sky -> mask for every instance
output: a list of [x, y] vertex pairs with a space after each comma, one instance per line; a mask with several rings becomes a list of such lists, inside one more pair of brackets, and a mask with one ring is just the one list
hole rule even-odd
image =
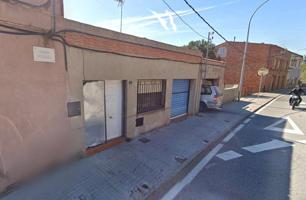
[[[306, 55], [306, 0], [270, 0], [267, 4], [258, 11], [254, 17], [251, 25], [250, 38], [250, 42], [266, 43], [275, 44], [293, 51], [302, 55]], [[181, 46], [189, 43], [189, 41], [203, 39], [192, 31], [184, 24], [180, 20], [173, 12], [166, 7], [162, 0], [125, 0], [123, 8], [123, 27], [122, 32], [174, 45]], [[236, 41], [245, 41], [248, 22], [252, 13], [264, 0], [188, 0], [209, 23], [228, 40], [234, 40], [235, 36]], [[120, 29], [120, 8], [115, 0], [64, 0], [64, 8], [65, 18], [117, 31]], [[182, 0], [165, 0], [186, 22], [202, 35], [206, 37], [208, 33], [212, 31]], [[225, 42], [215, 32], [213, 40], [213, 43], [218, 44]]]

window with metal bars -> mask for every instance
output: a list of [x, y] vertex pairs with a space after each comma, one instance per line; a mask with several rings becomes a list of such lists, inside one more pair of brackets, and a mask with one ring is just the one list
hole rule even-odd
[[137, 114], [141, 113], [157, 110], [164, 108], [165, 104], [166, 80], [138, 80], [137, 87]]

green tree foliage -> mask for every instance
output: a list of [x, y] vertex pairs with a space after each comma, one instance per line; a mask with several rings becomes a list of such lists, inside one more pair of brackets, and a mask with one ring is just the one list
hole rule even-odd
[[204, 40], [198, 40], [194, 41], [190, 41], [187, 46], [186, 44], [184, 47], [186, 47], [190, 49], [198, 49], [202, 52], [204, 59], [206, 56], [207, 46], [209, 50], [208, 52], [209, 52], [208, 54], [208, 58], [212, 59], [216, 59], [215, 50], [215, 45], [212, 43], [208, 43], [208, 41]]

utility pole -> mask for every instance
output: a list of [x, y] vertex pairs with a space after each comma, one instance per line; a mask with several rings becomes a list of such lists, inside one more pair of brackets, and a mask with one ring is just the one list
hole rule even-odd
[[205, 65], [204, 78], [203, 76], [204, 81], [206, 80], [206, 76], [207, 72], [208, 64], [209, 51], [209, 47], [213, 38], [213, 36], [214, 32], [208, 32], [208, 38], [206, 52], [205, 62], [204, 67]]
[[122, 27], [123, 13], [123, 3], [124, 2], [120, 3], [121, 10], [120, 23], [120, 32], [122, 32]]
[[251, 24], [252, 20], [254, 16], [260, 8], [264, 6], [269, 0], [267, 0], [265, 1], [257, 7], [251, 16], [249, 20], [247, 34], [247, 38], [245, 44], [243, 56], [242, 66], [241, 68], [240, 79], [239, 88], [238, 97], [238, 101], [240, 101], [240, 96], [241, 98], [242, 93], [244, 78], [245, 65], [247, 53], [248, 44], [249, 40], [249, 36]]

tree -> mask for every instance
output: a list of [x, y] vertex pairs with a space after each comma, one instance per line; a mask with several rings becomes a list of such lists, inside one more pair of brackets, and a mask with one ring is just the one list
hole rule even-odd
[[209, 50], [208, 53], [208, 58], [212, 59], [216, 59], [215, 50], [215, 45], [212, 43], [207, 43], [209, 42], [203, 39], [202, 40], [190, 41], [187, 46], [186, 44], [184, 47], [186, 47], [190, 49], [197, 49], [201, 51], [204, 58], [206, 57], [206, 56], [207, 46]]
[[118, 2], [118, 7], [119, 5], [121, 10], [120, 19], [120, 32], [122, 32], [122, 27], [123, 13], [123, 5], [125, 0], [116, 0], [114, 1]]

